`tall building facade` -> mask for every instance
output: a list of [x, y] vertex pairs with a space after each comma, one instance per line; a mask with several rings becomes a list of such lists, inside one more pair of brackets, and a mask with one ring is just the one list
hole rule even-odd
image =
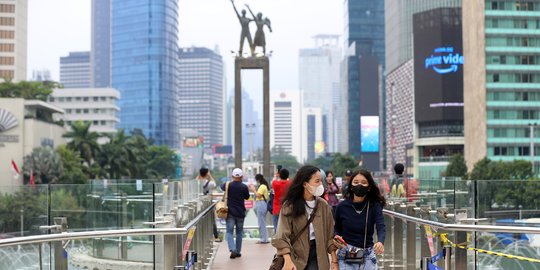
[[272, 151], [283, 151], [292, 155], [300, 162], [302, 163], [304, 159], [302, 138], [303, 139], [302, 133], [303, 128], [300, 128], [300, 132], [293, 132], [303, 126], [302, 123], [302, 110], [303, 106], [302, 101], [302, 95], [301, 91], [295, 90], [289, 91], [271, 91], [270, 96], [270, 147]]
[[178, 55], [179, 62], [178, 75], [178, 124], [181, 129], [192, 129], [197, 131], [199, 136], [204, 137], [204, 148], [211, 148], [214, 144], [223, 144], [223, 92], [225, 91], [223, 83], [224, 70], [222, 57], [219, 53], [207, 48], [197, 47], [191, 47], [189, 48], [180, 48]]
[[540, 122], [540, 76], [538, 72], [540, 68], [540, 25], [538, 15], [540, 8], [540, 1], [501, 1], [488, 0], [482, 1], [463, 1], [464, 55], [466, 59], [464, 66], [464, 79], [465, 157], [470, 171], [475, 163], [485, 157], [495, 160], [508, 161], [518, 159], [533, 160], [536, 174], [539, 170], [539, 162], [540, 147], [537, 146], [540, 141], [538, 132], [534, 132]]
[[[254, 102], [250, 95], [248, 91], [244, 90], [242, 92], [242, 143], [242, 149], [243, 157], [249, 157], [249, 155], [255, 154], [258, 149], [262, 149], [263, 143], [262, 131], [263, 127], [262, 122], [255, 108]], [[231, 127], [234, 128], [234, 125]]]
[[91, 7], [92, 11], [91, 18], [91, 51], [90, 55], [91, 69], [92, 87], [111, 87], [111, 0], [92, 0]]
[[87, 88], [91, 87], [91, 73], [90, 56], [90, 52], [86, 51], [87, 52], [70, 52], [68, 56], [60, 57], [60, 83], [66, 88]]
[[324, 131], [328, 127], [325, 125], [326, 117], [322, 112], [321, 108], [304, 107], [301, 115], [302, 119], [302, 132], [303, 136], [302, 141], [302, 156], [304, 160], [308, 162], [316, 158], [321, 155], [325, 153], [325, 143], [324, 138], [325, 136]]
[[168, 145], [175, 148], [179, 147], [179, 137], [177, 119], [177, 90], [176, 79], [178, 63], [178, 1], [172, 0], [161, 0], [144, 3], [136, 1], [111, 0], [111, 80], [112, 87], [120, 91], [122, 98], [119, 102], [120, 110], [120, 127], [129, 130], [137, 128], [142, 130], [146, 136], [155, 139], [156, 143]]
[[15, 81], [27, 80], [27, 50], [28, 0], [22, 0], [16, 1], [10, 0], [0, 0], [0, 79], [11, 79]]
[[304, 106], [314, 108], [321, 108], [323, 114], [328, 121], [326, 131], [327, 136], [324, 143], [326, 147], [325, 152], [333, 152], [337, 150], [337, 143], [339, 136], [337, 132], [337, 127], [339, 123], [339, 113], [341, 109], [340, 102], [340, 73], [341, 47], [339, 43], [339, 35], [316, 35], [314, 38], [316, 45], [314, 48], [299, 49], [299, 87], [304, 93], [303, 100]]
[[[346, 53], [342, 65], [342, 100], [348, 104], [342, 104], [342, 123], [346, 123], [343, 137], [344, 142], [339, 149], [343, 152], [349, 152], [362, 162], [364, 166], [372, 170], [379, 170], [381, 162], [379, 152], [381, 147], [366, 147], [375, 143], [380, 143], [381, 133], [380, 123], [384, 123], [383, 116], [384, 104], [382, 99], [385, 87], [383, 81], [385, 54], [384, 17], [384, 1], [376, 0], [368, 0], [354, 1], [348, 0], [344, 2], [345, 17], [345, 29], [344, 33]], [[377, 117], [378, 121], [374, 128], [374, 118], [370, 117]], [[365, 123], [361, 123], [362, 117], [369, 117], [364, 119]], [[374, 138], [375, 134], [378, 138]]]

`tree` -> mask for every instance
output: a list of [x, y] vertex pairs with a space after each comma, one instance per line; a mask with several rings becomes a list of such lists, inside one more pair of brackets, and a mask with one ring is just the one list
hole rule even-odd
[[103, 145], [98, 157], [98, 161], [101, 167], [107, 174], [109, 179], [119, 179], [123, 176], [129, 176], [129, 172], [130, 162], [129, 158], [133, 156], [131, 152], [133, 149], [129, 147], [128, 142], [128, 137], [125, 133], [123, 129], [119, 129], [116, 134], [112, 135], [108, 135], [109, 139], [109, 142]]
[[345, 175], [346, 170], [356, 170], [360, 169], [359, 162], [355, 160], [355, 159], [352, 155], [348, 154], [335, 153], [333, 161], [332, 159], [332, 166], [331, 168], [334, 173], [336, 177]]
[[100, 136], [98, 133], [90, 131], [91, 122], [84, 123], [80, 121], [76, 121], [69, 126], [71, 130], [62, 136], [71, 140], [67, 145], [70, 149], [78, 152], [81, 157], [89, 168], [95, 160], [100, 150], [100, 147], [97, 141]]
[[52, 81], [41, 82], [37, 81], [28, 81], [12, 82], [11, 79], [0, 83], [0, 97], [11, 98], [38, 99], [39, 100], [46, 101], [48, 97], [53, 91], [53, 89], [62, 87], [59, 83]]
[[148, 148], [148, 158], [147, 176], [150, 176], [154, 178], [172, 178], [176, 175], [175, 153], [165, 145], [157, 146], [159, 145], [153, 145]]
[[490, 168], [489, 170], [489, 165], [492, 161], [488, 158], [486, 157], [481, 160], [475, 163], [475, 164], [472, 171], [471, 170], [470, 179], [473, 180], [489, 180], [492, 178], [489, 174]]
[[320, 156], [310, 162], [308, 163], [316, 167], [320, 168], [324, 170], [331, 170], [332, 164], [332, 160], [325, 156]]
[[40, 183], [46, 184], [47, 183], [57, 183], [63, 173], [64, 169], [62, 165], [61, 159], [59, 154], [54, 151], [51, 147], [47, 146], [48, 147], [40, 147], [33, 149], [32, 153], [24, 157], [23, 174], [24, 172], [25, 179], [30, 179], [31, 173], [35, 174], [35, 183], [39, 184]]
[[61, 162], [63, 166], [64, 170], [63, 174], [60, 177], [58, 183], [67, 184], [87, 184], [88, 176], [84, 172], [84, 167], [82, 164], [82, 160], [79, 155], [79, 153], [74, 151], [70, 149], [64, 145], [60, 145], [56, 150], [60, 157]]
[[271, 159], [272, 163], [276, 164], [277, 165], [282, 165], [284, 169], [285, 168], [289, 170], [291, 176], [295, 174], [298, 169], [299, 169], [300, 165], [296, 158], [288, 153], [283, 148], [279, 147], [273, 147], [271, 153], [272, 151]]
[[467, 177], [467, 168], [464, 157], [460, 154], [457, 154], [452, 156], [446, 170], [445, 176], [450, 177], [461, 177], [462, 179], [466, 179]]

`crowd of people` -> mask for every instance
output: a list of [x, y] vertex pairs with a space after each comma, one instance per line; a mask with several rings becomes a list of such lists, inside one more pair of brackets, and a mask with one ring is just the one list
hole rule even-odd
[[[279, 167], [270, 183], [260, 174], [255, 175], [255, 183], [243, 184], [244, 173], [239, 167], [232, 171], [232, 180], [227, 184], [223, 183], [220, 187], [227, 195], [228, 214], [225, 221], [226, 227], [225, 237], [227, 241], [231, 260], [241, 256], [243, 234], [243, 225], [246, 214], [244, 201], [250, 199], [250, 191], [254, 196], [255, 203], [254, 209], [257, 216], [260, 238], [257, 244], [272, 244], [276, 250], [276, 256], [282, 256], [283, 269], [289, 270], [336, 269], [349, 270], [363, 269], [367, 270], [378, 269], [376, 255], [383, 253], [386, 231], [383, 214], [383, 209], [386, 204], [385, 195], [391, 192], [376, 184], [371, 172], [366, 170], [346, 170], [344, 181], [340, 184], [333, 171], [325, 171], [310, 165], [305, 165], [299, 169], [291, 181], [288, 169]], [[396, 177], [392, 182], [392, 194], [402, 193], [403, 185], [409, 185], [403, 176], [403, 165], [396, 164]], [[217, 187], [207, 168], [201, 168], [199, 178], [205, 194]], [[272, 237], [268, 235], [266, 219], [268, 212], [271, 214], [274, 228]], [[216, 241], [220, 241], [216, 226], [214, 226], [214, 236]]]

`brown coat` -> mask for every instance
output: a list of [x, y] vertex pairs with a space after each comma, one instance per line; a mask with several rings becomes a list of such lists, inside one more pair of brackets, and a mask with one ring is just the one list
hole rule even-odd
[[[309, 255], [309, 226], [295, 242], [291, 251], [290, 239], [304, 227], [308, 220], [307, 213], [301, 217], [295, 218], [286, 215], [292, 212], [292, 205], [284, 205], [280, 212], [276, 236], [276, 239], [272, 240], [272, 244], [277, 250], [277, 255], [291, 254], [291, 258], [297, 269], [301, 270], [305, 269]], [[328, 259], [328, 253], [334, 252], [337, 248], [333, 243], [334, 229], [334, 222], [331, 210], [327, 203], [324, 199], [317, 198], [318, 209], [315, 217], [313, 223], [315, 235], [318, 263], [319, 269], [330, 269], [330, 263]]]

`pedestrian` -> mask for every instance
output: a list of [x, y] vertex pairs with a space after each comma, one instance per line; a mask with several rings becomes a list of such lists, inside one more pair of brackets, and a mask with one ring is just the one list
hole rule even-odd
[[[216, 183], [210, 172], [208, 168], [203, 167], [199, 169], [199, 174], [196, 179], [200, 182], [201, 187], [203, 194], [204, 195], [208, 195], [212, 193], [215, 189], [216, 187]], [[212, 214], [213, 222], [212, 220], [213, 226], [213, 231], [214, 241], [219, 242], [223, 241], [219, 237], [219, 232], [218, 232], [214, 214], [213, 216]]]
[[327, 187], [328, 203], [332, 210], [332, 213], [335, 214], [335, 209], [339, 202], [337, 195], [340, 191], [338, 186], [336, 185], [334, 177], [334, 173], [332, 171], [328, 171], [327, 174], [326, 178], [327, 182]]
[[255, 194], [256, 199], [255, 206], [256, 213], [258, 220], [258, 224], [260, 236], [260, 241], [257, 242], [257, 244], [269, 244], [268, 235], [268, 231], [266, 227], [267, 202], [269, 197], [268, 183], [262, 174], [257, 174], [255, 177], [257, 184], [258, 188], [255, 188], [255, 186], [251, 185], [250, 186], [251, 191]]
[[272, 183], [272, 188], [274, 192], [274, 196], [272, 214], [273, 216], [274, 236], [277, 231], [277, 226], [282, 203], [283, 196], [286, 194], [288, 188], [289, 182], [289, 171], [285, 168], [281, 168], [276, 175], [276, 179]]
[[[226, 221], [226, 238], [230, 254], [230, 258], [234, 259], [241, 256], [241, 251], [243, 235], [243, 229], [246, 212], [244, 201], [250, 198], [248, 187], [242, 182], [243, 176], [243, 171], [239, 168], [235, 168], [232, 172], [232, 181], [228, 184], [228, 188], [226, 187], [227, 183], [222, 184], [221, 189], [225, 191], [228, 190], [227, 199], [228, 215]], [[236, 233], [236, 242], [233, 237], [233, 233], [234, 229]]]
[[345, 180], [342, 184], [341, 188], [342, 192], [342, 198], [346, 198], [347, 196], [347, 187], [349, 184], [351, 178], [352, 172], [351, 170], [346, 170], [345, 175]]
[[398, 164], [395, 164], [394, 169], [395, 175], [392, 182], [391, 192], [391, 196], [395, 198], [398, 198], [405, 197], [406, 193], [405, 195], [404, 182], [405, 178], [403, 174], [404, 170], [404, 165], [400, 163], [396, 163]]
[[[335, 216], [335, 227], [336, 239], [335, 244], [340, 247], [337, 253], [340, 270], [369, 270], [378, 269], [376, 255], [384, 253], [384, 243], [386, 234], [383, 213], [383, 208], [387, 202], [376, 185], [370, 172], [365, 170], [360, 170], [351, 175], [352, 180], [347, 190], [348, 197], [337, 206]], [[374, 242], [373, 236], [375, 226], [377, 231], [377, 242]]]
[[[284, 270], [300, 269], [313, 270], [319, 269], [324, 270], [330, 269], [337, 270], [338, 268], [336, 252], [337, 248], [333, 241], [334, 232], [333, 230], [334, 222], [332, 216], [331, 209], [324, 199], [320, 198], [324, 191], [321, 174], [318, 168], [310, 165], [305, 165], [298, 170], [283, 200], [282, 209], [279, 216], [278, 228], [276, 236], [272, 243], [277, 250], [277, 255], [284, 256]], [[332, 259], [332, 263], [330, 263], [328, 253]]]

